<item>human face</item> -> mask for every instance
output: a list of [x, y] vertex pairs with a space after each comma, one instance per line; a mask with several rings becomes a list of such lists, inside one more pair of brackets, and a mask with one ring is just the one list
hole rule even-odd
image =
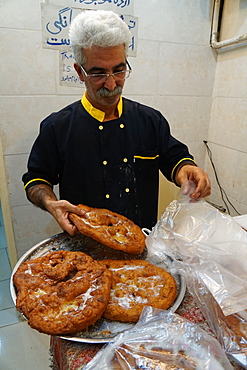
[[[120, 71], [122, 69], [126, 69], [126, 62], [124, 50], [124, 45], [116, 45], [118, 46], [104, 48], [100, 47], [94, 47], [90, 49], [84, 49], [84, 55], [86, 62], [83, 66], [87, 74], [104, 73], [112, 73]], [[93, 106], [104, 111], [105, 108], [116, 106], [119, 100], [125, 80], [117, 80], [116, 82], [112, 75], [105, 81], [101, 83], [95, 83], [83, 73], [79, 65], [75, 63], [75, 68], [81, 80], [85, 82], [87, 93], [86, 91], [87, 97]]]

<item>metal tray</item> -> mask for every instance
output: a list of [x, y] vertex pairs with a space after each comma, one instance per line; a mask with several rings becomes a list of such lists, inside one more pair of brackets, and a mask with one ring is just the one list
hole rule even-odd
[[[24, 261], [41, 257], [51, 252], [59, 250], [77, 251], [81, 251], [91, 256], [96, 260], [111, 259], [120, 259], [124, 260], [133, 259], [141, 259], [146, 260], [168, 271], [172, 261], [171, 257], [167, 256], [162, 261], [157, 257], [151, 259], [147, 257], [147, 250], [145, 249], [143, 253], [136, 255], [123, 252], [112, 249], [82, 234], [78, 234], [73, 237], [64, 232], [53, 236], [37, 244], [27, 251], [19, 260], [13, 269], [10, 281], [10, 290], [12, 299], [15, 305], [16, 303], [16, 291], [13, 282], [13, 275], [18, 268]], [[76, 342], [91, 343], [105, 343], [109, 342], [117, 335], [125, 330], [133, 327], [134, 323], [126, 323], [113, 321], [101, 318], [94, 325], [90, 326], [88, 331], [79, 332], [75, 334], [69, 335], [59, 336], [60, 338]], [[173, 274], [172, 274], [176, 281], [178, 290], [178, 295], [175, 301], [169, 310], [175, 312], [181, 303], [185, 294], [186, 286], [184, 278], [179, 274]]]

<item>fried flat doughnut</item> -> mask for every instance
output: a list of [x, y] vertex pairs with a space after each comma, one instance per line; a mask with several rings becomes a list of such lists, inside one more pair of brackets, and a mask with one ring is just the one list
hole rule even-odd
[[41, 257], [23, 262], [18, 268], [14, 274], [13, 281], [17, 291], [16, 307], [28, 320], [29, 325], [40, 332], [52, 335], [58, 335], [78, 332], [95, 323], [102, 315], [106, 307], [110, 296], [111, 278], [111, 272], [101, 264], [97, 262], [91, 257], [82, 252], [74, 252], [61, 250], [53, 252]]
[[172, 275], [163, 269], [143, 260], [103, 260], [99, 262], [112, 271], [112, 276], [111, 297], [103, 316], [111, 320], [122, 321], [137, 322], [144, 306], [150, 305], [150, 306], [161, 309], [166, 309], [170, 307], [177, 295], [176, 283]]
[[119, 214], [106, 209], [94, 208], [79, 204], [78, 206], [86, 212], [84, 216], [80, 216], [76, 214], [72, 213], [69, 214], [69, 218], [76, 226], [79, 232], [94, 239], [107, 246], [117, 250], [121, 250], [125, 252], [136, 254], [142, 253], [145, 247], [145, 237], [140, 228], [134, 222]]
[[236, 336], [236, 341], [241, 347], [241, 343], [246, 343], [247, 337], [247, 310], [244, 310], [240, 312], [226, 316], [224, 316], [224, 320], [228, 327], [229, 328], [233, 331], [235, 336]]

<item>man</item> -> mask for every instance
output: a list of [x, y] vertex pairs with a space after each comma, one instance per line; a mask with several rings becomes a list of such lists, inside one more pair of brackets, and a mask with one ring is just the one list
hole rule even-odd
[[[130, 44], [130, 33], [125, 23], [112, 11], [90, 11], [83, 12], [73, 20], [70, 30], [70, 40], [76, 62], [73, 66], [86, 87], [86, 91], [81, 100], [69, 105], [60, 111], [52, 114], [41, 123], [41, 129], [31, 151], [28, 163], [28, 172], [23, 175], [23, 180], [28, 199], [34, 204], [47, 211], [54, 217], [62, 229], [73, 235], [78, 231], [68, 218], [68, 212], [74, 212], [83, 216], [83, 212], [75, 205], [80, 203], [99, 208], [106, 208], [124, 215], [142, 227], [152, 228], [157, 220], [158, 189], [159, 169], [170, 180], [180, 186], [190, 179], [197, 185], [192, 198], [204, 197], [210, 195], [210, 184], [207, 174], [201, 169], [197, 167], [192, 156], [185, 145], [171, 136], [169, 126], [162, 114], [151, 108], [122, 97], [122, 90], [126, 78], [131, 74], [131, 68], [127, 60], [128, 45]], [[60, 201], [54, 193], [52, 187], [59, 183]]]

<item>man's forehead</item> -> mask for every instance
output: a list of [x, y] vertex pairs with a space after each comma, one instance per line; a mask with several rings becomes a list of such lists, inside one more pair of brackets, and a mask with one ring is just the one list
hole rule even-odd
[[104, 59], [109, 59], [110, 56], [118, 57], [120, 56], [124, 56], [125, 52], [125, 49], [123, 44], [119, 45], [118, 45], [110, 47], [105, 47], [107, 48], [96, 46], [91, 47], [93, 48], [87, 49], [83, 49], [83, 53], [86, 59], [88, 60], [93, 58]]
[[86, 49], [84, 53], [85, 61], [84, 66], [89, 70], [98, 70], [96, 69], [105, 70], [111, 70], [118, 67], [125, 65], [126, 61], [123, 44], [118, 46], [109, 48], [95, 47], [91, 49]]

